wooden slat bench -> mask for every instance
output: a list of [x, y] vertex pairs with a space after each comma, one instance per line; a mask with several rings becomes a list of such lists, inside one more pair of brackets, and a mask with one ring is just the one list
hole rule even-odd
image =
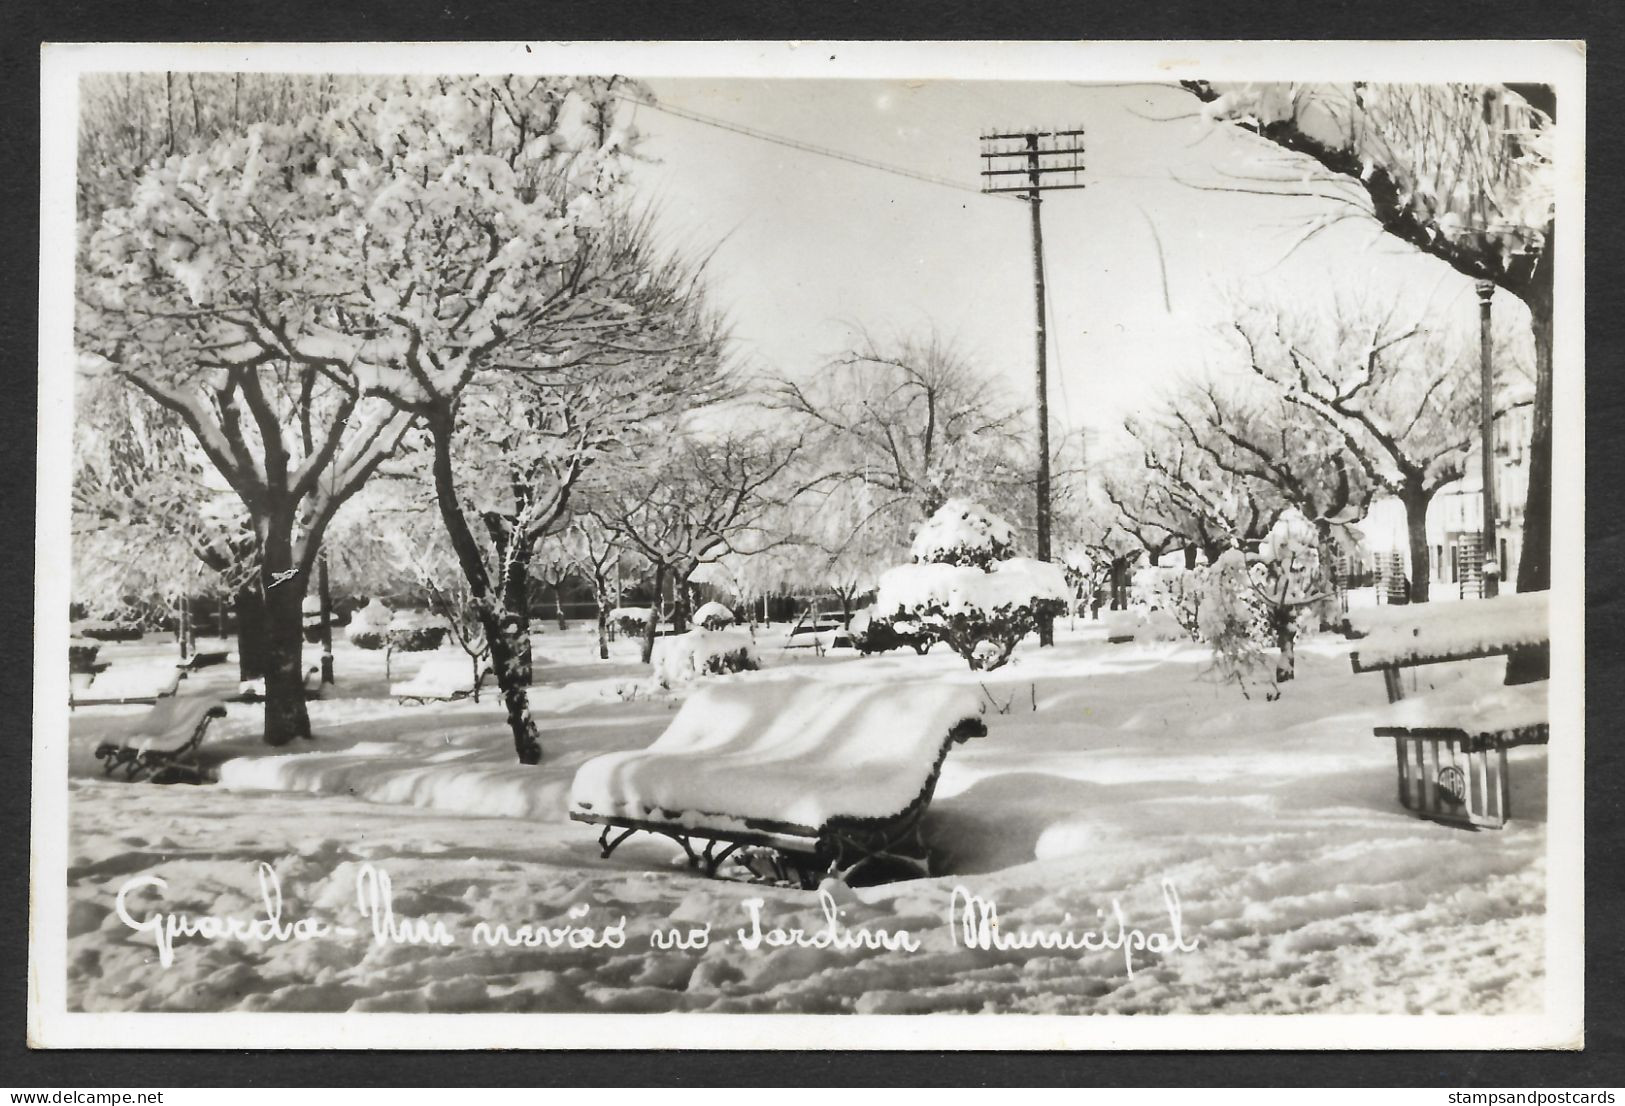
[[669, 837], [682, 847], [691, 866], [713, 876], [732, 858], [755, 876], [813, 888], [826, 873], [845, 880], [866, 869], [889, 867], [917, 875], [930, 873], [930, 852], [921, 830], [944, 759], [953, 744], [985, 734], [978, 697], [965, 687], [921, 684], [860, 685], [810, 679], [745, 678], [700, 689], [688, 699], [664, 734], [645, 750], [607, 754], [584, 763], [573, 782], [570, 818], [602, 827], [598, 840], [604, 858], [637, 831]]
[[1549, 647], [1547, 595], [1542, 592], [1500, 598], [1386, 608], [1379, 614], [1351, 617], [1349, 631], [1362, 641], [1350, 658], [1355, 673], [1382, 672], [1389, 704], [1396, 704], [1396, 724], [1374, 727], [1374, 735], [1394, 741], [1399, 803], [1420, 817], [1464, 828], [1502, 828], [1511, 817], [1509, 748], [1548, 742], [1547, 680], [1503, 689], [1471, 699], [1447, 692], [1416, 698], [1406, 698], [1402, 670], [1419, 666], [1506, 656], [1518, 650]]
[[168, 696], [161, 700], [135, 724], [122, 742], [102, 742], [94, 751], [108, 776], [121, 771], [125, 780], [133, 782], [147, 780], [155, 783], [202, 782], [206, 775], [196, 756], [212, 720], [225, 716], [226, 709], [217, 696], [206, 694]]

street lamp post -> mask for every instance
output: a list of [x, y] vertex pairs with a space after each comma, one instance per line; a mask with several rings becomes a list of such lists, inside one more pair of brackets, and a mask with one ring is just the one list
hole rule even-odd
[[1493, 281], [1481, 280], [1476, 283], [1480, 309], [1481, 363], [1480, 425], [1482, 462], [1483, 562], [1483, 580], [1482, 593], [1486, 598], [1496, 596], [1502, 567], [1499, 563], [1496, 528], [1494, 471], [1495, 467], [1493, 431], [1494, 409], [1492, 358], [1491, 302], [1495, 289]]

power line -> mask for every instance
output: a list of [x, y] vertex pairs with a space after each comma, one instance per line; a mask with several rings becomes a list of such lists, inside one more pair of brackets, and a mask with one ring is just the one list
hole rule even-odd
[[932, 175], [848, 153], [696, 112], [625, 94], [616, 94], [620, 99], [693, 122], [815, 155], [930, 184], [981, 196], [980, 189], [946, 178]]

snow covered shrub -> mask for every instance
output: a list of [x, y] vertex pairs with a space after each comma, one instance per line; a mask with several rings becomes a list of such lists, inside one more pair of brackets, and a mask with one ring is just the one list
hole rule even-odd
[[624, 637], [636, 637], [644, 631], [650, 611], [646, 608], [637, 608], [617, 607], [610, 612], [609, 618], [616, 626], [619, 633]]
[[384, 644], [384, 635], [393, 617], [392, 611], [375, 597], [366, 606], [355, 612], [351, 619], [346, 632], [347, 639], [359, 648], [372, 650], [381, 649]]
[[[1262, 604], [1244, 555], [1239, 549], [1228, 549], [1206, 573], [1199, 610], [1199, 631], [1212, 650], [1215, 670], [1224, 682], [1235, 682], [1246, 697], [1250, 698], [1249, 687], [1254, 682], [1268, 679], [1264, 644], [1267, 640], [1267, 623], [1263, 617]], [[1272, 680], [1265, 697], [1272, 700], [1280, 694]]]
[[1318, 621], [1317, 609], [1329, 596], [1323, 587], [1319, 561], [1320, 539], [1314, 527], [1296, 508], [1284, 511], [1260, 546], [1258, 562], [1252, 570], [1255, 589], [1262, 599], [1266, 616], [1278, 650], [1275, 678], [1279, 682], [1292, 680], [1295, 670], [1295, 641], [1299, 634], [1313, 629]]
[[735, 620], [733, 612], [721, 602], [711, 601], [698, 608], [691, 617], [694, 625], [710, 630], [721, 630], [733, 624]]
[[874, 610], [877, 619], [915, 620], [932, 639], [945, 641], [976, 670], [990, 670], [1004, 665], [1018, 642], [1037, 627], [1039, 617], [1063, 614], [1070, 592], [1062, 568], [1056, 564], [1013, 556], [1013, 530], [1006, 522], [965, 501], [953, 500], [943, 506], [921, 529], [911, 548], [915, 563], [892, 568], [882, 575]]
[[671, 688], [704, 675], [715, 675], [760, 669], [760, 662], [750, 635], [740, 632], [707, 630], [699, 628], [680, 635], [671, 636], [658, 640], [652, 661], [654, 683], [661, 688]]
[[347, 638], [350, 643], [358, 648], [365, 650], [378, 650], [383, 648], [385, 644], [385, 631], [370, 629], [357, 629], [352, 625], [347, 634]]
[[446, 635], [447, 629], [443, 626], [409, 626], [390, 629], [385, 636], [391, 648], [400, 652], [423, 652], [438, 649]]
[[911, 545], [914, 562], [975, 567], [986, 570], [995, 562], [1009, 559], [1014, 553], [1014, 532], [1009, 524], [969, 501], [956, 499], [947, 502], [921, 526]]
[[890, 620], [871, 616], [863, 627], [853, 626], [854, 645], [865, 655], [906, 647], [912, 648], [918, 654], [923, 655], [928, 652], [932, 641], [931, 635], [916, 621], [905, 619]]
[[[1135, 571], [1131, 584], [1131, 602], [1150, 612], [1163, 612], [1183, 629], [1185, 639], [1195, 639], [1198, 634], [1198, 610], [1202, 589], [1201, 570], [1193, 571], [1180, 566], [1144, 566]], [[1158, 624], [1166, 625], [1160, 618]]]
[[1142, 642], [1185, 642], [1191, 640], [1192, 632], [1166, 609], [1154, 609], [1142, 613], [1134, 634], [1135, 639]]
[[[1279, 697], [1278, 685], [1295, 677], [1295, 640], [1318, 625], [1318, 608], [1327, 598], [1319, 568], [1319, 537], [1313, 526], [1295, 508], [1285, 511], [1260, 545], [1259, 553], [1250, 565], [1240, 550], [1227, 550], [1206, 573], [1199, 615], [1201, 636], [1212, 646], [1216, 671], [1226, 680], [1236, 682], [1246, 695], [1250, 681], [1270, 679], [1269, 700]], [[1273, 676], [1264, 675], [1268, 665], [1266, 650], [1273, 645], [1276, 651]]]

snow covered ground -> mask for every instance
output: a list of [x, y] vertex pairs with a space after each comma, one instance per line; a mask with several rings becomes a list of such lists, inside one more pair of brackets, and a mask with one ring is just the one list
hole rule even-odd
[[[1369, 731], [1387, 712], [1380, 678], [1350, 673], [1346, 642], [1322, 637], [1299, 647], [1300, 674], [1277, 702], [1249, 701], [1210, 680], [1202, 646], [1155, 643], [1107, 644], [1100, 623], [1062, 624], [1056, 649], [1024, 643], [1006, 669], [976, 675], [946, 649], [870, 656], [782, 651], [758, 630], [764, 666], [816, 666], [831, 679], [956, 681], [987, 702], [987, 733], [949, 754], [926, 826], [944, 875], [931, 879], [819, 894], [693, 875], [670, 840], [638, 836], [601, 861], [593, 829], [565, 818], [575, 769], [598, 753], [645, 748], [667, 726], [686, 691], [649, 693], [633, 642], [617, 641], [613, 660], [598, 661], [590, 632], [541, 633], [535, 707], [547, 756], [537, 768], [517, 765], [497, 698], [406, 707], [388, 697], [383, 656], [339, 646], [339, 689], [310, 708], [318, 739], [282, 756], [257, 744], [260, 707], [234, 704], [207, 746], [226, 761], [218, 787], [131, 785], [103, 781], [89, 751], [144, 707], [83, 708], [72, 714], [69, 1007], [88, 1010], [458, 1011], [1476, 1013], [1537, 1012], [1541, 1005], [1547, 762], [1544, 748], [1513, 749], [1513, 821], [1504, 831], [1462, 832], [1412, 818], [1396, 804], [1392, 747]], [[333, 928], [310, 940], [177, 939], [167, 968], [151, 932], [131, 930], [114, 909], [119, 888], [144, 876], [168, 882], [131, 889], [128, 912], [264, 918], [267, 888], [280, 893], [283, 924], [309, 917]], [[948, 925], [957, 887], [996, 905], [1001, 931], [1116, 932], [1115, 912], [1152, 939], [1144, 950], [966, 947], [966, 927]], [[840, 933], [907, 930], [917, 948], [752, 947], [753, 928], [826, 932], [829, 910]], [[387, 874], [395, 922], [441, 923], [448, 945], [375, 940], [356, 888], [378, 892]], [[1425, 681], [1495, 684], [1501, 663], [1479, 661], [1418, 671]], [[705, 949], [652, 948], [653, 933], [711, 924]], [[389, 679], [409, 679], [422, 658], [401, 656]], [[1174, 938], [1169, 896], [1176, 895], [1182, 948], [1162, 945]]]

